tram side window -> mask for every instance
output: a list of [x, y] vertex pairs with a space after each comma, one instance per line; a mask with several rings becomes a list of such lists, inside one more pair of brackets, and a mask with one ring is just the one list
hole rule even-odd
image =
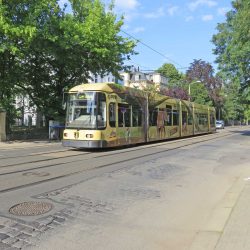
[[166, 116], [165, 125], [170, 126], [172, 126], [172, 106], [167, 105], [166, 108], [166, 114], [167, 112]]
[[121, 127], [130, 127], [131, 125], [131, 111], [129, 105], [125, 104], [118, 104], [118, 126]]
[[135, 127], [142, 126], [142, 112], [141, 108], [137, 106], [133, 106], [132, 109], [132, 126]]
[[193, 119], [192, 114], [188, 112], [188, 125], [192, 125], [193, 123]]
[[182, 125], [186, 125], [187, 123], [187, 111], [182, 111]]
[[110, 103], [109, 106], [109, 123], [110, 127], [115, 127], [116, 125], [116, 104], [114, 103]]
[[179, 114], [178, 110], [173, 110], [173, 125], [179, 125]]
[[97, 127], [101, 129], [105, 128], [106, 126], [106, 97], [104, 93], [98, 93], [98, 101], [97, 118]]
[[211, 114], [210, 115], [210, 125], [211, 127], [215, 127], [215, 118], [213, 113]]
[[207, 115], [206, 114], [198, 113], [197, 114], [198, 124], [202, 125], [206, 125], [207, 123]]
[[157, 119], [158, 113], [158, 109], [153, 109], [155, 110], [151, 110], [149, 113], [149, 125], [152, 126], [157, 126]]
[[198, 124], [200, 124], [200, 118], [199, 113], [196, 112], [195, 115], [195, 119]]
[[202, 114], [198, 114], [199, 120], [199, 124], [202, 125], [207, 125], [207, 115], [203, 113], [204, 114], [200, 113]]
[[207, 127], [208, 123], [208, 115], [207, 114], [203, 114], [204, 118], [203, 116], [204, 121], [204, 125], [206, 125]]
[[199, 113], [196, 114], [198, 124], [201, 125], [202, 124], [201, 119], [201, 114]]

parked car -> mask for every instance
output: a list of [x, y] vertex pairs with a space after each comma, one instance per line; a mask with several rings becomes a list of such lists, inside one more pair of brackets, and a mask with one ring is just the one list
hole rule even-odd
[[224, 129], [224, 121], [222, 120], [216, 120], [216, 129]]

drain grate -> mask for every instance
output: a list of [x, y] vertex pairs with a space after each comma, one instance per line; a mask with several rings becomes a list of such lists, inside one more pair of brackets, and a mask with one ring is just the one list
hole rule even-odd
[[27, 201], [29, 202], [25, 202], [12, 206], [9, 210], [9, 212], [14, 215], [25, 216], [31, 216], [40, 215], [45, 213], [49, 211], [53, 208], [52, 204], [43, 202]]

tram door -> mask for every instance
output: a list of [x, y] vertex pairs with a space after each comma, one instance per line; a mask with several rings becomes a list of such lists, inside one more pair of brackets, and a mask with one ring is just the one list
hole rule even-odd
[[118, 143], [121, 145], [130, 144], [131, 142], [131, 105], [130, 105], [126, 103], [118, 103], [118, 125], [117, 129]]
[[117, 128], [116, 130], [117, 124], [117, 106], [116, 102], [110, 102], [108, 108], [108, 118], [109, 120], [107, 130], [107, 136], [108, 136], [107, 140], [110, 145], [108, 146], [116, 146], [117, 144]]

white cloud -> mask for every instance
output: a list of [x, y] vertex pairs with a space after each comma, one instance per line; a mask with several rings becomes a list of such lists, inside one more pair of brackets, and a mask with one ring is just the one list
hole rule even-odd
[[164, 10], [161, 6], [160, 8], [158, 8], [155, 12], [147, 13], [144, 15], [146, 18], [157, 18], [161, 17], [165, 15]]
[[143, 27], [137, 27], [132, 30], [133, 33], [138, 33], [146, 31], [145, 30], [145, 28]]
[[192, 21], [194, 18], [193, 16], [187, 16], [185, 19], [186, 22]]
[[203, 17], [202, 15], [202, 20], [205, 21], [209, 21], [213, 20], [213, 15], [204, 15]]
[[170, 16], [172, 16], [176, 13], [179, 8], [178, 6], [171, 6], [173, 7], [169, 7], [167, 11]]
[[140, 5], [138, 1], [136, 0], [115, 0], [115, 6], [120, 9], [127, 10], [132, 10], [139, 6]]
[[230, 9], [231, 8], [225, 7], [221, 8], [218, 8], [217, 11], [218, 15], [224, 16]]
[[197, 8], [201, 6], [205, 6], [212, 7], [217, 5], [217, 2], [212, 0], [198, 0], [194, 1], [189, 4], [188, 5], [189, 9], [192, 11], [196, 10]]

